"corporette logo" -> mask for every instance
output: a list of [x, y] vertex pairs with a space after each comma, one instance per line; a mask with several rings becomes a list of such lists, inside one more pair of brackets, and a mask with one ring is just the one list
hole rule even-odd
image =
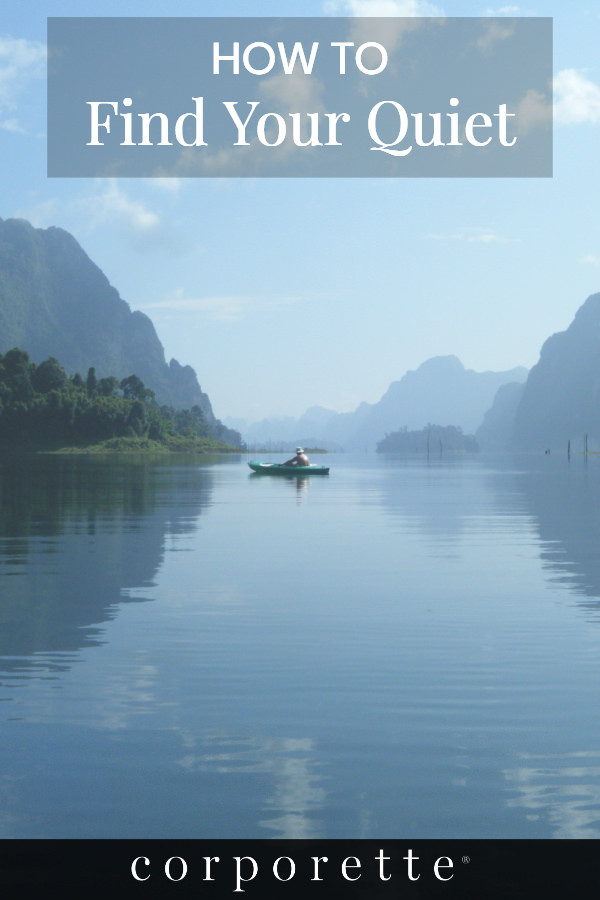
[[[421, 858], [409, 847], [403, 856], [393, 857], [380, 850], [374, 857], [364, 858], [352, 855], [334, 860], [328, 855], [300, 857], [284, 855], [267, 860], [263, 852], [259, 860], [251, 855], [234, 855], [230, 857], [204, 855], [193, 858], [175, 855], [167, 857], [138, 855], [131, 863], [131, 876], [136, 881], [154, 885], [158, 883], [192, 881], [212, 884], [227, 892], [242, 893], [259, 880], [261, 888], [267, 889], [280, 883], [303, 882], [308, 887], [317, 882], [333, 885], [360, 881], [363, 877], [397, 887], [401, 881], [415, 885], [420, 881], [441, 884], [451, 882], [457, 874], [457, 864], [450, 856], [441, 856], [426, 860]], [[471, 862], [470, 856], [462, 855], [458, 864], [464, 866]]]

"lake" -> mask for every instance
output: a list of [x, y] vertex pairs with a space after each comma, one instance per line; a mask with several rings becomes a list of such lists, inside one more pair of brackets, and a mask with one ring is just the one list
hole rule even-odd
[[215, 459], [24, 456], [0, 461], [0, 730], [2, 741], [0, 836], [7, 838], [599, 838], [600, 823], [600, 456], [406, 459], [339, 454], [312, 459], [332, 466], [330, 476], [301, 479], [253, 475], [242, 456]]

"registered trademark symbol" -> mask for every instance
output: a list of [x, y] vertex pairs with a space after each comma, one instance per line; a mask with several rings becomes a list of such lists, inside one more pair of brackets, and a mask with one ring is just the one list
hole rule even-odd
[[467, 865], [470, 861], [470, 857], [468, 856], [463, 856], [462, 858], [462, 862]]

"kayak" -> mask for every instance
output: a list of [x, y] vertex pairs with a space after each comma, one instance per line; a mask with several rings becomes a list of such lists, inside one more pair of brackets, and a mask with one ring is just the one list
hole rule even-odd
[[329, 472], [329, 467], [314, 465], [300, 466], [265, 463], [249, 462], [248, 465], [253, 471], [260, 474], [281, 475], [310, 475], [314, 474], [321, 475], [327, 475]]
[[329, 467], [315, 465], [303, 466], [299, 466], [265, 463], [249, 462], [248, 465], [253, 471], [260, 474], [281, 475], [327, 475], [329, 472]]

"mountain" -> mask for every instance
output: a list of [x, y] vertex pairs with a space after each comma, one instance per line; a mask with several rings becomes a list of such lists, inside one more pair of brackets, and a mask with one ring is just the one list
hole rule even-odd
[[451, 356], [430, 358], [414, 371], [408, 371], [400, 381], [392, 383], [379, 402], [366, 410], [361, 410], [357, 425], [347, 440], [350, 445], [356, 447], [369, 446], [383, 438], [386, 434], [405, 426], [410, 430], [422, 428], [429, 423], [439, 425], [453, 425], [461, 427], [465, 434], [472, 434], [481, 423], [484, 415], [491, 405], [498, 388], [509, 382], [525, 381], [527, 370], [521, 367], [502, 372], [489, 371], [481, 373], [466, 369], [457, 357]]
[[150, 319], [140, 311], [133, 312], [99, 268], [90, 259], [72, 235], [59, 228], [38, 229], [22, 219], [0, 220], [0, 353], [17, 346], [27, 351], [32, 361], [38, 363], [52, 356], [57, 357], [69, 374], [78, 372], [85, 378], [88, 369], [94, 366], [98, 377], [113, 375], [121, 379], [134, 373], [155, 393], [157, 402], [179, 408], [201, 407], [208, 425], [221, 429], [223, 441], [230, 437], [215, 418], [208, 396], [202, 392], [194, 370], [173, 359], [167, 364], [162, 346]]
[[527, 376], [527, 370], [522, 367], [503, 372], [477, 372], [465, 369], [462, 363], [453, 355], [429, 359], [415, 370], [407, 372], [400, 380], [392, 383], [379, 402], [374, 404], [363, 403], [353, 412], [340, 414], [318, 407], [311, 408], [299, 419], [288, 418], [268, 419], [254, 425], [237, 421], [235, 426], [241, 430], [247, 443], [265, 446], [271, 444], [276, 450], [279, 446], [299, 443], [310, 446], [317, 445], [326, 449], [373, 449], [387, 434], [405, 427], [411, 430], [421, 429], [429, 423], [443, 426], [452, 425], [460, 427], [465, 434], [472, 434], [481, 423], [486, 412], [491, 406], [498, 388], [510, 382], [522, 383]]
[[554, 334], [543, 345], [538, 363], [531, 369], [514, 417], [512, 441], [515, 448], [537, 450], [553, 448], [565, 450], [569, 441], [582, 450], [585, 434], [589, 437], [589, 449], [600, 449], [600, 292], [590, 296], [578, 310], [573, 321], [566, 331]]
[[482, 423], [475, 433], [476, 440], [482, 450], [503, 451], [512, 449], [513, 441], [513, 432], [515, 416], [525, 388], [524, 383], [510, 382], [500, 387], [495, 396], [492, 406], [486, 413]]
[[307, 447], [318, 447], [331, 451], [337, 451], [343, 448], [337, 443], [324, 438], [329, 421], [339, 414], [319, 406], [308, 408], [299, 419], [289, 416], [279, 416], [269, 417], [255, 423], [243, 419], [229, 418], [224, 419], [225, 424], [241, 433], [246, 444], [250, 449], [257, 448], [286, 452], [298, 444]]

